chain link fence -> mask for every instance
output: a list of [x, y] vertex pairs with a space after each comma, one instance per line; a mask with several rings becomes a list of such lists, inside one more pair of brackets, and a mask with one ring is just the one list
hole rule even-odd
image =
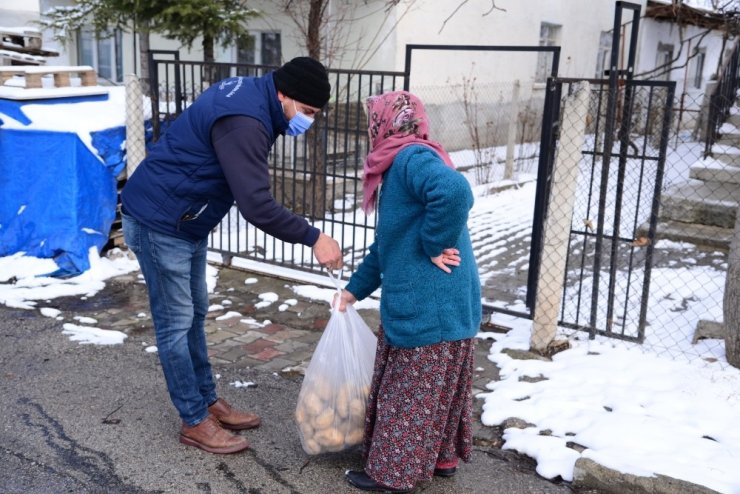
[[[563, 347], [564, 338], [608, 337], [666, 357], [713, 362], [724, 358], [723, 297], [727, 267], [727, 253], [740, 197], [735, 171], [740, 169], [740, 118], [735, 109], [729, 111], [712, 156], [704, 156], [702, 125], [707, 99], [703, 94], [673, 96], [669, 87], [647, 82], [617, 91], [613, 117], [608, 114], [608, 86], [595, 80], [586, 99], [582, 83], [564, 82], [556, 128], [556, 152], [547, 188], [547, 205], [533, 314], [532, 348], [547, 354]], [[506, 305], [494, 290], [483, 291], [503, 308], [527, 311], [522, 302], [523, 272], [519, 277], [519, 289]], [[511, 273], [501, 268], [490, 275], [494, 283]], [[582, 128], [582, 145], [579, 150], [572, 143]], [[607, 160], [604, 151], [611, 145], [612, 152]]]
[[412, 91], [424, 101], [434, 139], [442, 142], [453, 156], [459, 171], [468, 172], [474, 185], [491, 185], [505, 180], [514, 182], [535, 175], [544, 102], [544, 91], [531, 81], [523, 82], [518, 80], [482, 83], [471, 77], [462, 77], [462, 81], [443, 86], [415, 86]]

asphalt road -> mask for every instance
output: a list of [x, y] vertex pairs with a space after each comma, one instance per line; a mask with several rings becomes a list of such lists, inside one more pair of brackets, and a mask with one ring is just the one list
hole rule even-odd
[[[60, 493], [235, 493], [263, 494], [282, 493], [359, 493], [344, 482], [342, 473], [349, 468], [362, 468], [358, 451], [311, 458], [302, 452], [292, 418], [301, 378], [236, 367], [217, 367], [220, 395], [235, 405], [255, 411], [263, 417], [263, 425], [255, 431], [244, 432], [253, 447], [245, 453], [223, 456], [210, 454], [178, 443], [179, 419], [169, 401], [156, 354], [145, 353], [143, 342], [152, 342], [151, 335], [132, 332], [124, 344], [110, 347], [77, 344], [62, 334], [62, 322], [40, 316], [38, 312], [0, 308], [0, 492], [5, 494]], [[455, 478], [439, 479], [421, 485], [417, 491], [431, 494], [454, 493], [569, 493], [570, 486], [552, 483], [536, 475], [530, 466], [512, 460], [498, 449], [477, 446], [471, 463], [463, 465]], [[257, 388], [237, 388], [228, 384], [237, 380], [256, 382]]]

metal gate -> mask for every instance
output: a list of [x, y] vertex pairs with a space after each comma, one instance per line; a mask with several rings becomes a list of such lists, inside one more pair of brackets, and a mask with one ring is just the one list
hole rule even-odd
[[[617, 1], [609, 79], [589, 80], [592, 88], [585, 143], [571, 228], [560, 318], [561, 326], [587, 331], [592, 338], [597, 334], [633, 341], [643, 342], [653, 253], [675, 87], [675, 81], [637, 81], [632, 79], [640, 6]], [[542, 242], [542, 230], [549, 200], [549, 186], [558, 135], [562, 125], [560, 110], [562, 100], [582, 79], [551, 78], [548, 82], [543, 125], [537, 198], [531, 252], [527, 304], [533, 314]], [[634, 10], [627, 69], [618, 71], [618, 55], [623, 9]]]
[[[588, 331], [591, 336], [598, 334], [639, 342], [643, 341], [654, 243], [666, 156], [675, 83], [664, 81], [627, 81], [614, 92], [610, 91], [609, 80], [589, 80], [592, 88], [585, 143], [580, 164], [575, 207], [571, 224], [560, 320], [561, 326]], [[548, 106], [551, 110], [545, 123], [551, 130], [542, 162], [546, 166], [538, 177], [538, 217], [544, 218], [549, 200], [549, 185], [558, 133], [561, 126], [560, 102], [582, 79], [562, 79], [551, 79], [548, 83]], [[540, 264], [541, 244], [543, 221], [536, 221], [533, 230], [531, 274]], [[618, 104], [614, 119], [610, 120], [608, 111], [610, 94]], [[534, 294], [536, 289], [536, 283], [528, 287], [528, 294]]]

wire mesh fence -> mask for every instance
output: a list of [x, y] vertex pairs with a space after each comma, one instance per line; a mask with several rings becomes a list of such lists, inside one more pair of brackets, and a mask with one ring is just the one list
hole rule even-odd
[[[667, 85], [638, 82], [633, 90], [623, 86], [616, 94], [614, 125], [607, 126], [606, 85], [593, 84], [585, 117], [584, 145], [579, 152], [572, 204], [568, 203], [570, 196], [554, 190], [558, 168], [568, 157], [562, 155], [564, 134], [576, 125], [561, 111], [556, 156], [549, 193], [546, 227], [555, 217], [569, 218], [569, 237], [563, 277], [558, 269], [559, 255], [551, 240], [555, 234], [545, 232], [536, 296], [532, 347], [546, 350], [554, 335], [543, 330], [537, 314], [546, 309], [539, 301], [556, 287], [560, 289], [558, 323], [560, 337], [581, 338], [604, 336], [641, 345], [644, 350], [675, 358], [713, 362], [723, 358], [722, 302], [727, 268], [727, 252], [740, 196], [738, 185], [730, 183], [729, 175], [698, 177], [701, 170], [718, 168], [716, 157], [703, 158], [703, 143], [699, 139], [703, 95], [692, 101], [684, 94], [674, 98]], [[723, 139], [732, 140], [736, 130], [731, 115], [724, 127]], [[725, 159], [724, 170], [731, 169], [734, 154], [721, 147]], [[574, 89], [563, 89], [563, 99]], [[611, 144], [608, 158], [603, 151]], [[611, 143], [605, 132], [613, 132]]]
[[474, 185], [485, 185], [507, 180], [516, 181], [524, 175], [531, 175], [536, 173], [544, 98], [544, 91], [536, 89], [532, 81], [523, 82], [518, 80], [480, 83], [473, 78], [462, 77], [462, 81], [444, 86], [415, 86], [412, 91], [424, 101], [435, 139], [445, 144], [447, 151], [454, 153], [455, 163], [459, 170], [470, 173]]

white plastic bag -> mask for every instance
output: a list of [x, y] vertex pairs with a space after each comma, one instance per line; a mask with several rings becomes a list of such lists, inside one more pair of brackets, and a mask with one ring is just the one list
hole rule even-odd
[[332, 308], [331, 317], [308, 366], [298, 398], [295, 416], [303, 449], [308, 454], [312, 455], [329, 452], [338, 452], [362, 443], [364, 428], [365, 410], [372, 377], [377, 341], [376, 337], [353, 307], [349, 304], [345, 313]]

